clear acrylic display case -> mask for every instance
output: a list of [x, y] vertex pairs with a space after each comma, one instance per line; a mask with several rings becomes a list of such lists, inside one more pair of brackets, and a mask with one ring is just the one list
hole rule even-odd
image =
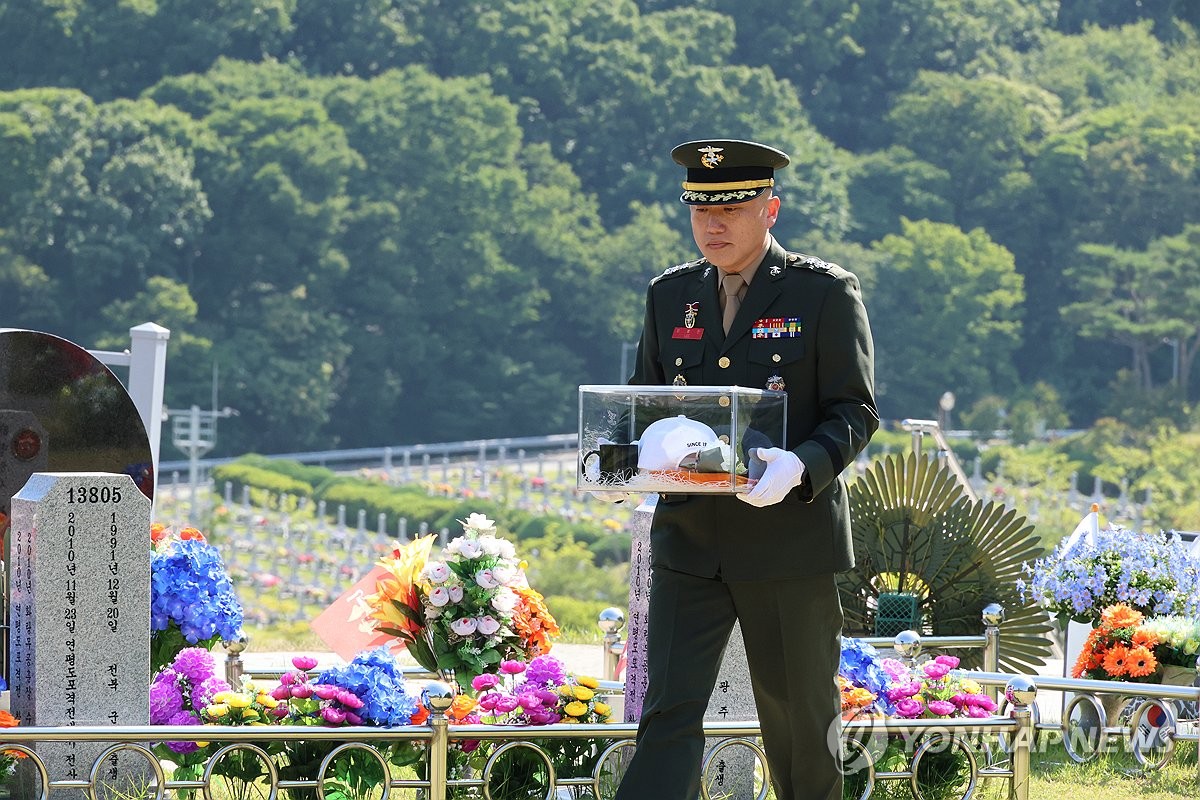
[[749, 491], [765, 466], [753, 455], [757, 448], [786, 446], [786, 392], [730, 386], [663, 386], [583, 385], [579, 387], [579, 451], [577, 459], [577, 488], [588, 491], [687, 493], [735, 493]]

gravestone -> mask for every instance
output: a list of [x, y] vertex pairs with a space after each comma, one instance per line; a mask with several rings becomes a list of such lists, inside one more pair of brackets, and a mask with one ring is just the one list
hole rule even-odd
[[[651, 581], [650, 558], [650, 530], [656, 494], [652, 496], [633, 513], [632, 534], [625, 677], [624, 722], [639, 722], [648, 680], [646, 665], [649, 589]], [[757, 715], [740, 627], [735, 623], [705, 716], [706, 721], [729, 722], [756, 721]], [[704, 776], [711, 795], [736, 800], [749, 800], [756, 797], [753, 784], [755, 757], [746, 747], [736, 746], [722, 749]], [[710, 737], [706, 747], [705, 757], [720, 741]]]
[[[106, 473], [35, 473], [12, 500], [11, 664], [12, 710], [25, 726], [147, 725], [149, 721], [150, 571], [150, 502], [129, 476]], [[96, 758], [112, 743], [71, 741], [34, 744], [52, 780], [88, 780]], [[149, 762], [134, 753], [106, 758], [96, 774], [97, 784], [120, 788], [146, 784]], [[20, 797], [37, 797], [37, 772], [26, 764], [19, 772]]]

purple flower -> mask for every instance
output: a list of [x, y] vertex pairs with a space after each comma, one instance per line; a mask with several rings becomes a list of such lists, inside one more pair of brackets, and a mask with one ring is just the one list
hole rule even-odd
[[560, 686], [565, 679], [565, 670], [563, 662], [549, 655], [542, 655], [533, 659], [528, 665], [525, 675], [525, 681], [539, 687]]
[[500, 671], [505, 674], [512, 675], [520, 674], [526, 671], [526, 666], [523, 662], [514, 660], [503, 660], [500, 665]]
[[527, 712], [541, 707], [542, 703], [542, 699], [532, 692], [528, 692], [519, 696], [518, 701], [519, 706]]
[[331, 707], [326, 707], [321, 710], [321, 715], [327, 725], [340, 725], [346, 720], [346, 714], [344, 711]]
[[205, 649], [197, 647], [190, 647], [179, 651], [172, 664], [172, 669], [177, 673], [193, 683], [198, 683], [212, 676], [215, 671], [215, 663], [210, 653]]
[[168, 724], [169, 720], [183, 709], [183, 694], [174, 679], [160, 679], [165, 675], [175, 675], [168, 671], [159, 674], [150, 688], [149, 693], [150, 724], [159, 725]]
[[345, 711], [345, 722], [350, 725], [355, 726], [361, 725], [363, 721], [361, 717], [350, 711]]
[[220, 692], [229, 691], [231, 687], [223, 678], [213, 676], [206, 679], [192, 689], [191, 698], [192, 708], [199, 711], [210, 704], [213, 696]]
[[923, 712], [924, 708], [920, 702], [909, 697], [907, 697], [896, 702], [896, 712], [898, 716], [906, 718], [916, 718]]
[[534, 694], [542, 701], [543, 705], [552, 707], [557, 703], [558, 695], [554, 692], [547, 689], [540, 689], [535, 690]]
[[933, 700], [928, 705], [929, 711], [938, 716], [945, 717], [954, 714], [957, 710], [955, 704], [949, 701], [941, 700]]
[[561, 717], [553, 709], [540, 708], [532, 711], [528, 715], [530, 724], [535, 725], [547, 725], [554, 724], [560, 721]]
[[500, 695], [497, 699], [495, 705], [495, 711], [502, 714], [510, 712], [518, 708], [519, 702], [516, 698], [509, 695]]

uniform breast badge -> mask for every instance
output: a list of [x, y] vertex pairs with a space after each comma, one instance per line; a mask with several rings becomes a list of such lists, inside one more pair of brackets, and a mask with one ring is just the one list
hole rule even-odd
[[697, 340], [701, 338], [703, 334], [703, 328], [699, 328], [695, 327], [699, 308], [699, 301], [695, 301], [685, 304], [684, 323], [682, 327], [677, 326], [673, 330], [671, 339]]
[[688, 385], [685, 377], [681, 374], [677, 374], [674, 379], [672, 385], [677, 386], [684, 386]]
[[699, 308], [699, 301], [695, 301], [686, 304], [684, 318], [685, 327], [690, 328], [694, 328]]
[[770, 391], [785, 391], [785, 383], [781, 375], [776, 374], [770, 376], [767, 380], [766, 389]]

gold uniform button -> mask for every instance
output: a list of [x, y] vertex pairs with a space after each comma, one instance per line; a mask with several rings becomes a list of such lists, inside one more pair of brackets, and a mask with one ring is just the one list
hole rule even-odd
[[778, 354], [773, 354], [772, 358], [773, 362], [777, 363], [781, 361], [781, 356]]
[[683, 362], [682, 358], [678, 357], [675, 361], [675, 365], [677, 366], [681, 366]]
[[731, 363], [729, 358], [724, 356], [719, 359], [718, 363], [719, 367], [724, 369], [729, 367]]
[[720, 406], [724, 408], [729, 406], [731, 401], [730, 401], [729, 397], [725, 396], [721, 396], [718, 401]]

